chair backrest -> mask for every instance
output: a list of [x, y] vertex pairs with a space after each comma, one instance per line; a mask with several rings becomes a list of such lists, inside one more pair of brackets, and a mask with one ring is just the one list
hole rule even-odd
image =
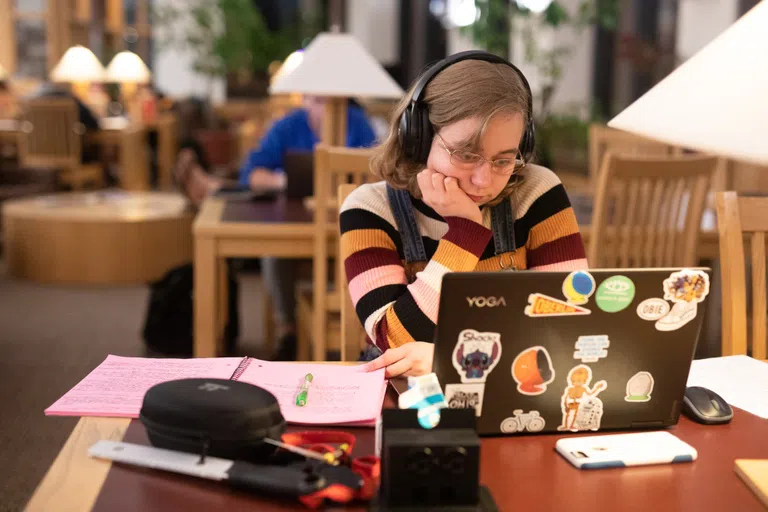
[[667, 156], [677, 152], [670, 146], [660, 142], [638, 136], [628, 132], [611, 128], [605, 125], [594, 123], [589, 126], [588, 145], [588, 162], [590, 179], [596, 183], [599, 177], [604, 157], [608, 152], [624, 155], [651, 156]]
[[[356, 360], [360, 351], [365, 345], [367, 335], [356, 313], [349, 291], [341, 248], [339, 243], [337, 254], [337, 270], [342, 284], [339, 288], [340, 296], [341, 330], [341, 361]], [[353, 184], [343, 184], [339, 186], [337, 195], [339, 212], [343, 203], [349, 195], [357, 186]]]
[[[376, 177], [370, 170], [370, 159], [373, 153], [368, 149], [355, 149], [339, 147], [332, 147], [322, 144], [317, 144], [314, 154], [314, 191], [315, 195], [314, 218], [314, 238], [315, 242], [313, 261], [313, 360], [325, 360], [324, 353], [326, 346], [327, 325], [329, 305], [328, 296], [328, 258], [330, 253], [329, 240], [338, 240], [338, 219], [337, 198], [333, 197], [338, 191], [339, 186], [343, 184], [352, 184], [358, 186], [368, 182], [377, 181]], [[344, 285], [344, 273], [334, 272], [333, 288], [337, 293]]]
[[751, 248], [750, 255], [751, 264], [752, 312], [751, 324], [752, 336], [752, 358], [766, 360], [766, 268], [765, 233], [768, 229], [768, 197], [738, 197], [736, 193], [731, 191], [718, 194], [716, 200], [719, 235], [722, 283], [722, 355], [745, 355], [748, 349], [745, 255], [744, 243], [745, 235], [749, 235]]
[[629, 268], [675, 266], [693, 266], [696, 262], [696, 254], [703, 214], [713, 175], [719, 164], [718, 158], [707, 156], [651, 157], [638, 157], [618, 155], [609, 152], [604, 158], [592, 217], [588, 256], [590, 266], [597, 268]]
[[80, 164], [81, 156], [81, 138], [85, 131], [79, 120], [77, 104], [70, 98], [36, 98], [24, 101], [19, 144], [19, 159], [22, 167], [53, 168], [74, 168]]

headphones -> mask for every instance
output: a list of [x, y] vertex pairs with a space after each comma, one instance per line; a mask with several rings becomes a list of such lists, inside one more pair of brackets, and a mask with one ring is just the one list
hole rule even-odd
[[420, 76], [414, 88], [410, 103], [401, 115], [398, 133], [399, 143], [406, 157], [414, 163], [426, 164], [434, 135], [434, 130], [429, 120], [429, 112], [427, 106], [422, 99], [423, 92], [432, 79], [443, 70], [455, 63], [465, 60], [476, 60], [507, 65], [515, 71], [521, 79], [528, 95], [528, 121], [523, 133], [519, 146], [519, 150], [524, 161], [529, 162], [533, 154], [535, 142], [535, 131], [532, 116], [532, 94], [528, 81], [520, 70], [506, 59], [485, 51], [471, 50], [454, 54], [436, 63]]

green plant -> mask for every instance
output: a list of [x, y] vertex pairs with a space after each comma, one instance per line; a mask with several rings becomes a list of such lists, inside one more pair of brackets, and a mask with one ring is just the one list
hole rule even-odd
[[302, 18], [299, 22], [278, 31], [270, 31], [261, 13], [251, 0], [181, 0], [153, 8], [153, 23], [161, 28], [158, 46], [160, 50], [172, 48], [190, 52], [194, 55], [193, 68], [199, 73], [212, 78], [225, 76], [230, 73], [266, 73], [270, 62], [284, 60], [290, 53], [301, 47], [322, 29], [323, 18], [312, 13]]
[[475, 43], [491, 52], [508, 58], [510, 36], [516, 29], [520, 29], [520, 39], [523, 44], [523, 52], [526, 63], [533, 65], [544, 85], [540, 95], [541, 105], [540, 116], [545, 117], [549, 114], [550, 101], [558, 82], [562, 76], [564, 62], [573, 51], [575, 40], [565, 40], [549, 48], [542, 46], [536, 34], [542, 30], [568, 30], [575, 39], [586, 27], [598, 24], [608, 29], [616, 28], [618, 18], [619, 0], [580, 0], [576, 9], [572, 13], [558, 0], [553, 0], [542, 14], [537, 16], [527, 9], [518, 5], [514, 0], [475, 0], [479, 15], [476, 22], [463, 29], [464, 33], [469, 33]]

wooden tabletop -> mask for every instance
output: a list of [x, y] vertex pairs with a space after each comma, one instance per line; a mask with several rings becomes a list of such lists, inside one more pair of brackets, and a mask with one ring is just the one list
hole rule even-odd
[[[555, 452], [554, 444], [562, 435], [535, 435], [483, 438], [481, 454], [481, 482], [490, 488], [500, 510], [539, 510], [588, 511], [643, 510], [663, 511], [736, 510], [740, 512], [764, 510], [757, 496], [740, 479], [733, 468], [735, 459], [768, 459], [768, 421], [737, 409], [731, 423], [718, 426], [703, 426], [681, 417], [679, 424], [668, 431], [697, 448], [698, 460], [692, 463], [600, 470], [577, 470]], [[268, 511], [301, 510], [296, 502], [269, 501], [241, 492], [232, 491], [216, 483], [178, 475], [120, 465], [89, 458], [86, 452], [97, 440], [107, 439], [149, 444], [144, 429], [140, 422], [122, 419], [82, 418], [27, 506], [27, 510], [89, 510], [108, 512], [135, 510], [200, 510], [221, 511], [251, 510]], [[355, 456], [372, 454], [374, 442], [374, 429], [346, 429], [357, 436]]]

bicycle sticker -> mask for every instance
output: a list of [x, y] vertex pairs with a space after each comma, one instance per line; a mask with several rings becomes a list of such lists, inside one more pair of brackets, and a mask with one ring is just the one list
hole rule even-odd
[[610, 341], [607, 335], [588, 335], [586, 336], [580, 336], [575, 344], [574, 358], [579, 359], [584, 363], [593, 363], [598, 362], [600, 358], [604, 358], [608, 356], [607, 348], [610, 346]]
[[481, 416], [485, 384], [470, 383], [472, 384], [450, 384], [446, 385], [445, 394], [445, 399], [449, 408], [455, 409], [458, 408], [474, 408], [476, 412], [477, 417]]
[[646, 371], [642, 371], [637, 373], [627, 381], [625, 401], [630, 402], [648, 402], [651, 398], [651, 394], [654, 387], [654, 380], [652, 375]]
[[513, 378], [517, 384], [517, 390], [522, 394], [532, 396], [539, 395], [545, 392], [548, 386], [555, 378], [555, 373], [550, 356], [545, 348], [541, 346], [535, 346], [522, 351], [514, 360], [511, 367], [511, 371]]
[[540, 415], [539, 411], [533, 410], [524, 414], [522, 409], [517, 409], [513, 411], [513, 416], [505, 419], [501, 422], [500, 429], [502, 433], [510, 434], [515, 433], [522, 432], [526, 430], [533, 433], [542, 431], [545, 426], [545, 420]]
[[595, 431], [599, 429], [603, 411], [603, 402], [596, 396], [607, 388], [607, 383], [603, 380], [598, 381], [594, 386], [590, 387], [592, 379], [592, 371], [590, 367], [580, 364], [570, 370], [567, 377], [567, 385], [561, 399], [561, 408], [563, 415], [562, 424], [557, 427], [557, 431], [574, 431], [591, 430]]
[[453, 352], [452, 363], [459, 374], [463, 383], [484, 383], [489, 373], [493, 370], [500, 360], [502, 347], [499, 333], [487, 332], [479, 332], [473, 329], [466, 329], [460, 332], [458, 340]]

